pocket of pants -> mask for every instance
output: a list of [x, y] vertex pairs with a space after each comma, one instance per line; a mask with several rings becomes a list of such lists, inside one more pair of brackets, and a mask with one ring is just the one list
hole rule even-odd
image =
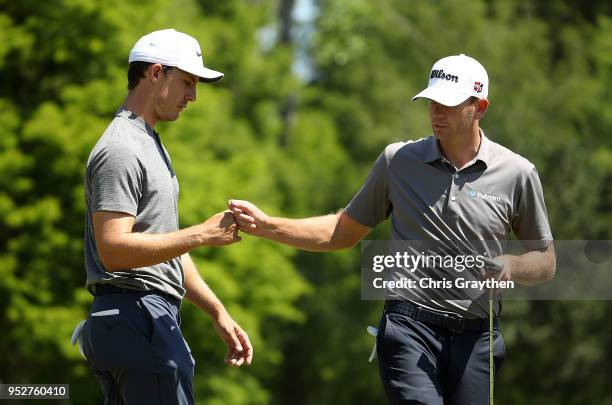
[[498, 329], [494, 329], [494, 358], [495, 372], [497, 373], [500, 369], [504, 361], [506, 354], [506, 349], [505, 342], [501, 333]]
[[146, 338], [122, 313], [103, 316], [89, 316], [86, 322], [84, 330], [84, 339], [87, 357], [91, 366], [95, 369], [104, 370], [115, 368], [132, 368], [149, 370], [152, 368], [150, 346]]
[[390, 323], [392, 322], [389, 318], [389, 314], [384, 312], [379, 323], [377, 337], [376, 335], [377, 349], [377, 354], [379, 359], [383, 357], [385, 350], [388, 346]]
[[392, 344], [396, 341], [403, 341], [404, 338], [401, 332], [401, 328], [405, 327], [409, 327], [410, 323], [412, 320], [406, 316], [401, 314], [391, 313], [384, 313], [382, 321], [381, 319], [382, 335], [379, 330], [379, 335], [381, 338], [381, 342], [385, 344]]
[[163, 318], [169, 315], [165, 312], [161, 313], [154, 305], [154, 303], [150, 302], [151, 297], [139, 297], [138, 304], [143, 313], [143, 317], [147, 320], [148, 332], [148, 342], [154, 346], [164, 346], [164, 332], [157, 329], [164, 326], [159, 324], [164, 322]]
[[385, 313], [383, 313], [379, 322], [378, 326], [377, 339], [380, 339], [385, 333], [386, 326], [387, 320], [387, 314]]
[[155, 296], [143, 296], [139, 301], [145, 315], [151, 322], [152, 328], [150, 342], [150, 348], [155, 354], [155, 361], [158, 372], [165, 372], [172, 371], [177, 367], [182, 370], [187, 370], [192, 376], [194, 371], [195, 362], [190, 349], [180, 330], [178, 323], [178, 316], [175, 318], [162, 298]]
[[192, 367], [194, 368], [196, 363], [195, 359], [193, 355], [190, 347], [187, 342], [185, 338], [183, 337], [184, 342], [188, 352]]

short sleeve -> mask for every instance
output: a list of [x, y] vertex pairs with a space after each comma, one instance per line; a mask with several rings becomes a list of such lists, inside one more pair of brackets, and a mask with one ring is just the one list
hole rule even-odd
[[551, 243], [553, 239], [548, 219], [541, 183], [536, 168], [533, 167], [518, 194], [517, 211], [512, 222], [512, 228], [516, 236], [522, 241], [525, 248], [532, 250], [545, 248]]
[[115, 211], [137, 216], [139, 201], [142, 194], [142, 185], [143, 173], [137, 157], [130, 149], [116, 146], [103, 148], [91, 159], [88, 169], [88, 177], [90, 192], [90, 200], [92, 212], [101, 211]]
[[389, 198], [388, 175], [388, 165], [384, 150], [376, 161], [374, 166], [363, 185], [347, 206], [345, 210], [349, 216], [361, 224], [371, 228], [388, 218], [392, 207]]

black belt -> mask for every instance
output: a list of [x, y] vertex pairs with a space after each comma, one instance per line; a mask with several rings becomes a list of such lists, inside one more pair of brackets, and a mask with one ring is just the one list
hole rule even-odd
[[125, 288], [119, 287], [109, 284], [95, 284], [91, 286], [90, 290], [94, 296], [98, 296], [112, 294], [128, 294], [143, 295], [154, 294], [159, 295], [169, 300], [180, 307], [181, 301], [175, 297], [163, 292], [156, 290], [140, 290], [129, 288]]
[[[489, 330], [489, 318], [479, 319], [467, 318], [456, 315], [438, 312], [431, 310], [408, 301], [385, 301], [385, 312], [390, 313], [396, 313], [405, 315], [415, 320], [420, 321], [442, 327], [458, 333], [467, 332], [480, 332]], [[494, 328], [498, 328], [498, 317], [494, 317]]]

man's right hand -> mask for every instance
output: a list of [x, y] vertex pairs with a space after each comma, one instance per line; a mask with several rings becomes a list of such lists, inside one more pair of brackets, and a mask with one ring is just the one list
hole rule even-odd
[[232, 214], [233, 213], [228, 210], [218, 213], [209, 218], [202, 224], [201, 235], [204, 242], [203, 244], [209, 246], [222, 246], [238, 242], [242, 239], [238, 234], [238, 226]]
[[249, 201], [231, 199], [228, 203], [229, 208], [235, 218], [240, 230], [246, 233], [257, 236], [265, 236], [266, 231], [269, 230], [270, 224], [270, 217]]

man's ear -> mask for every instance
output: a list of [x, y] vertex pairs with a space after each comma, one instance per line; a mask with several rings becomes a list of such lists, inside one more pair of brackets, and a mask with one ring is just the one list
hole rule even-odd
[[154, 83], [158, 81], [163, 73], [163, 69], [162, 65], [158, 63], [154, 63], [149, 66], [147, 70], [148, 78], [151, 83]]
[[489, 104], [489, 100], [487, 99], [479, 99], [477, 103], [477, 107], [475, 113], [475, 119], [481, 119], [485, 114], [488, 108]]

